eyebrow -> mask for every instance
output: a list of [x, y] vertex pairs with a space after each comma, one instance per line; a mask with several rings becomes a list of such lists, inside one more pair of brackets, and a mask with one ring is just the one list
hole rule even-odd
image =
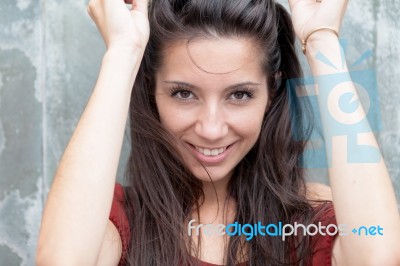
[[[247, 82], [243, 82], [231, 85], [226, 88], [225, 89], [225, 90], [229, 90], [242, 87], [245, 86], [251, 85], [255, 86], [259, 86], [261, 84], [252, 82], [249, 81], [245, 81]], [[188, 87], [192, 89], [199, 89], [198, 87], [192, 84], [186, 82], [176, 81], [170, 81], [166, 80], [168, 81], [164, 81], [164, 83], [181, 85], [182, 86]]]

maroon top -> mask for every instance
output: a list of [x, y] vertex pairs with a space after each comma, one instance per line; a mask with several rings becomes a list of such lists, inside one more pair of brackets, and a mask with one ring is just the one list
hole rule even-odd
[[[120, 235], [122, 242], [122, 254], [119, 266], [126, 265], [127, 250], [130, 243], [130, 232], [128, 220], [123, 206], [124, 194], [124, 190], [120, 183], [116, 183], [114, 193], [113, 201], [109, 219], [111, 220], [116, 227]], [[337, 234], [333, 236], [327, 234], [324, 236], [318, 234], [312, 238], [315, 244], [313, 252], [312, 265], [318, 266], [323, 265], [330, 266], [331, 264], [332, 248], [334, 239]], [[336, 220], [332, 203], [328, 203], [327, 207], [322, 214], [320, 220], [322, 225], [336, 224]], [[201, 262], [200, 266], [220, 266], [215, 264], [205, 262]], [[241, 263], [237, 266], [247, 265], [247, 263]]]

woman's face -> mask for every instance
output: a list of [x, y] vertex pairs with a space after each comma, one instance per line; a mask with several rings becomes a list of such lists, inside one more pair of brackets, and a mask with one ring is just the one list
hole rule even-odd
[[162, 125], [171, 133], [181, 141], [183, 145], [179, 148], [188, 167], [196, 177], [203, 181], [211, 181], [202, 165], [206, 168], [211, 178], [215, 182], [230, 178], [235, 167], [244, 157], [257, 141], [268, 100], [267, 78], [261, 67], [261, 56], [248, 39], [215, 38], [191, 41], [189, 44], [182, 42], [168, 47], [164, 52], [164, 58], [162, 66], [156, 76], [156, 101]]

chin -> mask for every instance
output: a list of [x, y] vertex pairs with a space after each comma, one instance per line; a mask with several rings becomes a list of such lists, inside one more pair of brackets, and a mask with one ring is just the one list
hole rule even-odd
[[204, 168], [201, 167], [196, 169], [191, 169], [194, 176], [198, 179], [203, 182], [211, 182], [217, 183], [215, 182], [225, 181], [229, 180], [232, 175], [233, 171], [234, 170], [229, 171], [225, 170], [226, 171], [222, 171], [219, 169], [211, 169], [214, 167], [209, 167], [206, 172]]

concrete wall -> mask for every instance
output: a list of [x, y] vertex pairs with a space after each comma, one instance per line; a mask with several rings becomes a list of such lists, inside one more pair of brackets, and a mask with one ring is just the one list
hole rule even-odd
[[[33, 265], [40, 221], [44, 202], [59, 160], [82, 112], [95, 83], [104, 50], [103, 42], [95, 27], [86, 12], [87, 1], [35, 0], [2, 0], [0, 4], [0, 265]], [[400, 10], [400, 0], [351, 0], [340, 35], [348, 41], [347, 57], [349, 63], [355, 62], [365, 50], [372, 49], [374, 56], [362, 63], [361, 68], [376, 70], [383, 129], [377, 134], [399, 199], [400, 193], [400, 112], [397, 105], [400, 100], [400, 23], [397, 17]], [[312, 170], [310, 178], [326, 182], [326, 169]], [[118, 179], [122, 180], [123, 167], [120, 166]], [[126, 143], [121, 166], [126, 159]]]

